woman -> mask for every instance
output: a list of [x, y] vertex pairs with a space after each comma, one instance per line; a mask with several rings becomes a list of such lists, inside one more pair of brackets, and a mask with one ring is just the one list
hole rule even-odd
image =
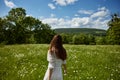
[[66, 70], [66, 60], [67, 56], [66, 51], [63, 46], [62, 43], [62, 37], [59, 35], [55, 35], [51, 41], [47, 56], [47, 60], [49, 61], [48, 68], [44, 77], [44, 80], [63, 80], [62, 72], [62, 68], [61, 67], [63, 64], [64, 70], [65, 75], [67, 71]]

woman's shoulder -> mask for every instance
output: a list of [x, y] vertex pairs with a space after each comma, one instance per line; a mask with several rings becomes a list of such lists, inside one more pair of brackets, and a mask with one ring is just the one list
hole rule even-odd
[[55, 52], [52, 50], [48, 50], [48, 54], [52, 54], [51, 55]]
[[52, 52], [53, 51], [49, 49], [48, 52]]
[[53, 53], [55, 52], [55, 48], [53, 46], [52, 48], [48, 50], [48, 52]]

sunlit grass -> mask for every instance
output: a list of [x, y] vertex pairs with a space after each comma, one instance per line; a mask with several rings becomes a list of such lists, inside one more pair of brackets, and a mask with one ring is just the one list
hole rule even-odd
[[[65, 49], [66, 48], [68, 56], [67, 61], [67, 68], [68, 72], [67, 75], [64, 76], [64, 80], [119, 80], [120, 78], [120, 46], [114, 45], [73, 45], [64, 45]], [[30, 44], [26, 45], [12, 45], [0, 46], [0, 80], [43, 80], [43, 78], [47, 68], [47, 59], [46, 61], [47, 52], [49, 45], [45, 44]]]

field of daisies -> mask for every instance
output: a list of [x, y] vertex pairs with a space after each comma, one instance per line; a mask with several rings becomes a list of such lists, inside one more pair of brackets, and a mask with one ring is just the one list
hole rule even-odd
[[[116, 45], [64, 45], [68, 55], [67, 60], [67, 75], [62, 75], [64, 76], [64, 80], [120, 80], [120, 46]], [[21, 45], [0, 45], [0, 80], [43, 80], [44, 75], [47, 69], [47, 67], [48, 63], [46, 59], [47, 57], [47, 51], [49, 47], [49, 45], [47, 44], [25, 44]]]

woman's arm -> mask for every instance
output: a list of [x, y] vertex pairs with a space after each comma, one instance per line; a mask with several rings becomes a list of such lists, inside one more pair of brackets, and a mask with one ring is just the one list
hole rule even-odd
[[51, 78], [55, 64], [55, 58], [53, 54], [52, 55], [50, 51], [48, 51], [47, 60], [49, 61], [48, 68], [49, 69], [48, 74], [48, 80], [51, 80]]
[[53, 71], [53, 68], [49, 68], [48, 80], [51, 80], [51, 76]]
[[66, 64], [63, 64], [64, 72], [65, 76], [67, 73], [67, 69]]

